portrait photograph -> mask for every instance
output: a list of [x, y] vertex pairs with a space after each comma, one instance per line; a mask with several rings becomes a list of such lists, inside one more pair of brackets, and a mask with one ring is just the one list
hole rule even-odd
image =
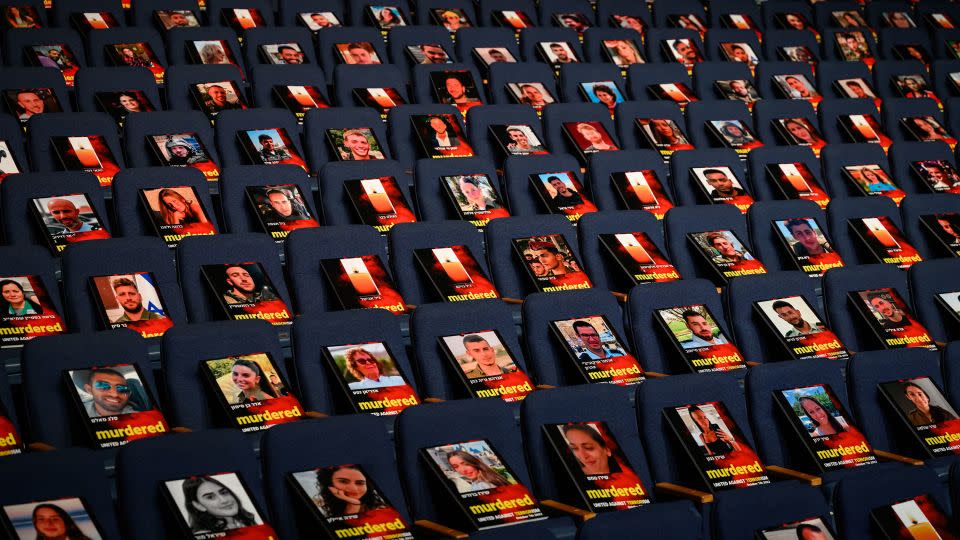
[[290, 392], [282, 382], [280, 374], [269, 355], [261, 353], [216, 359], [204, 360], [204, 364], [216, 386], [228, 405], [234, 405], [266, 401], [286, 395]]
[[68, 370], [66, 374], [88, 418], [96, 418], [122, 415], [150, 410], [155, 407], [135, 366], [128, 364], [109, 366], [100, 366], [87, 369]]
[[81, 499], [74, 497], [2, 506], [4, 516], [12, 527], [13, 538], [17, 540], [35, 540], [39, 538], [84, 538], [90, 540], [100, 540], [104, 538], [100, 532], [95, 521]]
[[190, 531], [195, 539], [208, 538], [216, 532], [237, 530], [265, 524], [248, 491], [238, 475], [231, 472], [164, 481], [163, 486], [167, 496], [177, 510], [185, 529]]

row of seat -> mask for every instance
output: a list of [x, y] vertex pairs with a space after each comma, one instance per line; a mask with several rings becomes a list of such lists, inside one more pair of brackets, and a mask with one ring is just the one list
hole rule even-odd
[[[110, 500], [110, 482], [103, 472], [104, 455], [74, 448], [12, 457], [0, 461], [0, 469], [10, 479], [34, 479], [0, 495], [4, 504], [71, 496], [83, 496], [110, 538], [124, 537], [165, 538], [175, 529], [158, 487], [163, 480], [223, 472], [238, 472], [269, 521], [283, 538], [307, 538], [317, 525], [307, 519], [286, 477], [291, 472], [348, 463], [361, 464], [405, 518], [463, 528], [447, 497], [419, 455], [422, 448], [486, 438], [523, 484], [541, 499], [577, 505], [564, 471], [545, 438], [541, 426], [566, 422], [605, 422], [654, 502], [649, 507], [599, 516], [581, 526], [582, 539], [595, 527], [604, 532], [627, 526], [670, 528], [664, 538], [745, 538], [755, 530], [818, 517], [835, 526], [843, 538], [876, 538], [869, 512], [878, 507], [927, 493], [948, 513], [958, 505], [936, 474], [950, 469], [951, 492], [957, 494], [955, 457], [927, 459], [902, 429], [878, 388], [880, 382], [926, 377], [946, 390], [953, 403], [957, 394], [957, 344], [946, 347], [942, 365], [937, 353], [917, 350], [860, 353], [848, 362], [807, 361], [769, 364], [750, 369], [744, 393], [735, 380], [723, 374], [675, 376], [648, 380], [634, 390], [600, 384], [538, 390], [523, 400], [518, 422], [509, 407], [498, 399], [458, 400], [412, 406], [397, 416], [392, 440], [374, 416], [346, 415], [276, 426], [262, 435], [259, 464], [249, 439], [234, 430], [216, 429], [202, 418], [206, 413], [196, 374], [197, 359], [264, 348], [255, 331], [253, 343], [245, 343], [240, 332], [230, 331], [216, 344], [199, 338], [228, 328], [221, 324], [172, 329], [164, 345], [180, 345], [184, 349], [166, 358], [168, 370], [182, 370], [178, 376], [165, 375], [169, 389], [184, 401], [164, 409], [170, 421], [193, 420], [193, 432], [131, 442], [116, 453], [117, 504]], [[720, 401], [773, 477], [773, 484], [710, 494], [691, 480], [691, 464], [661, 413], [665, 408]], [[774, 392], [816, 384], [828, 385], [846, 411], [845, 420], [860, 430], [882, 459], [881, 464], [821, 473], [813, 466], [798, 437], [775, 403]], [[123, 351], [131, 360], [143, 349], [130, 334], [87, 335], [39, 339], [27, 346], [27, 353], [40, 364], [45, 353], [53, 363], [35, 369], [50, 371]], [[57, 374], [29, 387], [33, 398], [44, 431], [53, 435], [70, 432], [69, 412], [53, 387], [63, 383]], [[563, 538], [573, 527], [569, 517], [556, 516], [540, 525], [520, 525], [504, 529], [505, 538], [534, 534], [540, 526]], [[323, 331], [318, 343], [341, 343], [333, 333]], [[55, 355], [65, 347], [78, 351], [71, 359]], [[576, 511], [578, 521], [589, 516]]]

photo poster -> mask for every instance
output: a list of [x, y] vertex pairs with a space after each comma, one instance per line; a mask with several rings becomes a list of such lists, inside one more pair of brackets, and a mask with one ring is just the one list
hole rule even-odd
[[725, 285], [734, 277], [767, 273], [765, 266], [750, 253], [740, 239], [731, 230], [717, 230], [691, 233], [687, 233], [688, 240], [702, 257], [707, 264], [715, 273], [719, 282]]
[[514, 249], [536, 289], [540, 292], [552, 292], [592, 288], [592, 284], [563, 235], [559, 234], [512, 239]]
[[102, 324], [105, 329], [129, 328], [144, 338], [154, 338], [162, 336], [174, 323], [169, 314], [160, 292], [156, 278], [149, 272], [137, 272], [133, 273], [102, 276], [92, 276], [88, 279]]
[[916, 248], [910, 244], [895, 224], [886, 216], [870, 217], [848, 219], [848, 225], [860, 240], [863, 246], [876, 258], [877, 262], [887, 264], [894, 264], [901, 269], [907, 269], [915, 263], [923, 260]]
[[529, 489], [518, 481], [516, 475], [488, 440], [480, 439], [420, 449], [421, 457], [445, 488], [449, 498], [461, 511], [472, 529], [481, 530], [523, 522], [535, 521], [547, 518]]
[[[816, 535], [820, 535], [819, 540], [835, 540], [832, 530], [821, 517], [816, 517], [790, 523], [787, 523], [774, 527], [763, 529], [756, 532], [755, 540], [795, 540], [804, 538], [804, 536], [811, 538], [817, 538]], [[806, 535], [808, 530], [811, 535]]]
[[132, 42], [108, 45], [107, 50], [115, 66], [143, 67], [147, 69], [153, 74], [155, 84], [160, 85], [164, 85], [165, 75], [165, 67], [161, 65], [157, 57], [150, 44], [146, 42]]
[[88, 196], [84, 193], [78, 193], [31, 199], [30, 210], [43, 233], [43, 237], [54, 255], [58, 255], [69, 245], [77, 242], [110, 238], [110, 234], [105, 227]]
[[695, 373], [702, 373], [746, 369], [745, 359], [737, 348], [724, 334], [707, 306], [702, 304], [657, 309], [655, 315], [656, 320], [688, 368]]
[[255, 211], [262, 227], [277, 243], [281, 243], [294, 230], [305, 228], [312, 228], [320, 226], [311, 211], [300, 188], [297, 184], [273, 184], [275, 185], [246, 186], [245, 190], [247, 197]]
[[160, 165], [172, 167], [191, 167], [200, 171], [209, 182], [218, 181], [220, 174], [220, 168], [212, 159], [209, 152], [196, 132], [186, 132], [185, 133], [154, 135], [147, 136], [147, 144], [153, 151]]
[[253, 432], [268, 429], [276, 425], [301, 420], [305, 413], [299, 401], [291, 392], [285, 380], [268, 353], [253, 353], [201, 361], [200, 369], [208, 386], [232, 427], [238, 428], [243, 432]]
[[328, 346], [323, 349], [323, 354], [331, 371], [340, 384], [352, 407], [358, 413], [367, 413], [379, 416], [390, 416], [398, 414], [405, 408], [416, 405], [421, 402], [416, 392], [402, 371], [386, 343], [380, 342], [368, 342], [366, 343]]
[[413, 540], [414, 536], [409, 525], [378, 486], [370, 474], [360, 464], [344, 464], [288, 473], [288, 478], [292, 487], [314, 520], [321, 525], [329, 540], [345, 538], [369, 540], [389, 539], [394, 540]]
[[138, 367], [131, 364], [97, 366], [63, 371], [65, 383], [78, 415], [92, 445], [96, 448], [110, 448], [122, 446], [132, 441], [167, 434], [170, 430], [168, 423], [159, 409]]
[[113, 178], [120, 169], [119, 163], [113, 154], [105, 138], [100, 135], [89, 135], [85, 136], [54, 136], [49, 139], [64, 171], [79, 171], [93, 173], [97, 178], [101, 187], [109, 187], [112, 183]]
[[[276, 540], [278, 536], [271, 526], [262, 519], [261, 513], [242, 478], [236, 472], [223, 472], [212, 474], [164, 481], [161, 485], [162, 496], [168, 504], [170, 515], [174, 517], [181, 534], [180, 538], [192, 538], [198, 540], [224, 539], [229, 540]], [[215, 493], [220, 495], [215, 502], [208, 502], [201, 495]], [[206, 509], [208, 505], [216, 508], [218, 514]]]
[[805, 163], [799, 162], [783, 163], [767, 165], [766, 170], [769, 177], [787, 200], [809, 200], [814, 202], [824, 210], [830, 202], [830, 197], [813, 175]]
[[535, 173], [528, 176], [532, 186], [539, 196], [544, 206], [550, 213], [563, 215], [575, 225], [584, 214], [598, 211], [597, 207], [587, 196], [583, 186], [572, 171], [559, 171], [561, 172]]
[[829, 242], [825, 233], [815, 218], [807, 217], [771, 221], [774, 231], [798, 269], [813, 277], [821, 277], [827, 270], [844, 266], [843, 260]]
[[645, 380], [644, 370], [637, 359], [631, 354], [606, 317], [601, 314], [583, 317], [551, 321], [550, 329], [586, 383], [607, 383], [622, 386], [637, 384]]
[[960, 292], [954, 291], [949, 292], [939, 293], [935, 296], [935, 299], [951, 320], [956, 324], [960, 325]]
[[936, 457], [960, 454], [960, 421], [956, 411], [947, 400], [935, 382], [928, 377], [913, 378], [879, 383], [879, 390], [905, 427], [919, 444], [926, 456]]
[[668, 163], [673, 153], [679, 150], [689, 150], [694, 148], [680, 126], [670, 118], [639, 118], [635, 118], [635, 123], [647, 146], [658, 151], [663, 159]]
[[728, 166], [712, 166], [690, 168], [690, 174], [693, 181], [702, 192], [707, 201], [711, 204], [730, 204], [736, 206], [744, 215], [755, 200], [749, 192], [745, 189], [735, 173]]
[[870, 143], [880, 145], [884, 152], [888, 151], [892, 141], [883, 131], [878, 123], [872, 114], [855, 114], [853, 115], [842, 115], [838, 118], [841, 128], [845, 131], [849, 142], [854, 143]]
[[562, 464], [574, 486], [578, 496], [574, 505], [584, 507], [594, 512], [625, 510], [651, 503], [650, 496], [639, 475], [633, 468], [608, 425], [601, 421], [546, 424], [542, 426], [543, 432]]
[[391, 176], [384, 177], [346, 180], [343, 185], [346, 193], [353, 205], [355, 211], [362, 224], [373, 226], [380, 234], [386, 234], [396, 223], [406, 223], [418, 221], [404, 194], [395, 178]]
[[665, 217], [667, 211], [675, 206], [667, 195], [663, 185], [657, 176], [655, 171], [650, 169], [619, 172], [611, 173], [611, 182], [627, 209], [636, 209], [648, 211], [655, 216], [659, 221]]
[[827, 328], [815, 311], [801, 295], [754, 302], [754, 310], [792, 359], [799, 360], [818, 358], [830, 360], [846, 360], [851, 356], [834, 332]]
[[706, 126], [708, 131], [710, 131], [719, 143], [726, 147], [731, 148], [743, 159], [752, 149], [765, 146], [752, 131], [750, 126], [740, 120], [708, 120]]
[[923, 347], [936, 351], [937, 347], [927, 331], [919, 321], [915, 319], [904, 301], [894, 288], [881, 288], [848, 292], [848, 299], [862, 316], [882, 346], [887, 349], [917, 347]]
[[906, 192], [894, 183], [885, 170], [877, 164], [869, 164], [867, 165], [850, 165], [842, 167], [845, 176], [858, 192], [865, 196], [878, 196], [887, 197], [893, 200], [897, 206], [906, 196]]
[[35, 66], [53, 68], [59, 69], [64, 79], [65, 85], [69, 88], [74, 86], [76, 73], [79, 71], [79, 63], [75, 55], [69, 46], [63, 43], [55, 43], [57, 44], [39, 45], [29, 45], [24, 47], [24, 52], [30, 64]]
[[[26, 342], [35, 337], [65, 333], [67, 328], [62, 316], [56, 311], [40, 275], [21, 275], [19, 276], [0, 276], [0, 348], [13, 348], [22, 347]], [[3, 429], [0, 427], [0, 456], [3, 451]]]
[[749, 444], [721, 401], [664, 408], [663, 415], [687, 453], [691, 463], [707, 489], [711, 492], [743, 488], [770, 483], [765, 467]]
[[914, 175], [923, 181], [924, 185], [933, 193], [945, 193], [960, 194], [960, 174], [952, 163], [947, 160], [934, 159], [911, 162], [911, 167]]
[[266, 129], [243, 130], [236, 133], [241, 145], [247, 154], [250, 163], [257, 165], [279, 165], [284, 164], [297, 165], [308, 173], [310, 172], [304, 159], [300, 154], [286, 130], [282, 128], [270, 128]]
[[297, 117], [298, 122], [302, 122], [306, 112], [312, 109], [318, 109], [329, 108], [331, 105], [316, 86], [310, 85], [275, 85], [272, 90], [277, 99]]
[[674, 266], [659, 249], [650, 237], [645, 232], [628, 232], [626, 233], [605, 233], [599, 234], [600, 243], [622, 271], [621, 275], [627, 278], [632, 285], [648, 283], [673, 281], [681, 279], [680, 275]]
[[[54, 499], [6, 505], [2, 506], [3, 530], [11, 540], [34, 540], [45, 536], [52, 538], [62, 534], [64, 527], [72, 525], [79, 537], [88, 540], [101, 540], [105, 538], [94, 517], [82, 499], [74, 496]], [[38, 518], [38, 527], [34, 523], [34, 515]], [[62, 516], [67, 516], [68, 520], [64, 520]]]
[[232, 320], [250, 320], [255, 319], [264, 320], [276, 326], [292, 325], [292, 315], [290, 310], [260, 263], [246, 261], [231, 263], [202, 265], [201, 270], [225, 316]]
[[441, 184], [459, 218], [472, 224], [482, 230], [491, 220], [511, 216], [497, 190], [495, 181], [491, 181], [487, 174], [464, 174], [439, 177]]
[[848, 415], [828, 385], [819, 384], [811, 386], [774, 391], [774, 399], [793, 428], [820, 473], [866, 466], [878, 463], [872, 449], [862, 432], [850, 423]]
[[437, 159], [442, 158], [471, 157], [475, 155], [472, 146], [468, 143], [457, 119], [453, 114], [445, 113], [441, 114], [415, 114], [410, 116], [413, 129], [420, 143], [424, 157]]
[[678, 82], [654, 84], [647, 86], [647, 90], [654, 100], [667, 100], [675, 102], [681, 107], [681, 112], [685, 111], [686, 104], [692, 102], [700, 101], [695, 92], [684, 83]]
[[403, 314], [408, 312], [407, 305], [397, 288], [379, 256], [374, 254], [355, 257], [324, 259], [320, 260], [320, 266], [342, 309], [383, 309], [395, 314]]
[[437, 337], [439, 346], [460, 380], [469, 391], [470, 395], [477, 398], [499, 397], [506, 402], [517, 402], [522, 400], [535, 389], [528, 375], [519, 368], [513, 355], [502, 339], [500, 333], [494, 329]]
[[500, 294], [485, 274], [479, 262], [475, 259], [467, 245], [455, 245], [442, 247], [414, 249], [414, 256], [442, 301], [449, 302], [457, 302], [500, 298]]
[[952, 212], [927, 215], [921, 215], [919, 218], [921, 224], [930, 234], [934, 238], [942, 253], [951, 257], [960, 257], [960, 215]]
[[943, 511], [932, 496], [927, 493], [916, 497], [871, 510], [871, 518], [885, 539], [898, 540], [904, 538], [915, 538], [945, 540], [957, 540], [958, 536], [951, 530], [951, 521], [947, 514]]
[[182, 239], [191, 236], [202, 236], [218, 234], [216, 229], [193, 186], [169, 186], [171, 187], [138, 189], [138, 194], [142, 205], [156, 234], [171, 248], [176, 248]]

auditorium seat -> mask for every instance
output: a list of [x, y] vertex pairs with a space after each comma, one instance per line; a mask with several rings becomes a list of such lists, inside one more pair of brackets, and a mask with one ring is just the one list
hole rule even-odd
[[41, 231], [30, 209], [31, 199], [51, 197], [72, 194], [85, 194], [96, 212], [104, 228], [108, 231], [112, 230], [111, 223], [104, 197], [104, 192], [95, 176], [90, 173], [72, 172], [45, 172], [16, 174], [6, 177], [0, 185], [0, 221], [6, 244], [19, 246], [35, 244], [46, 245], [45, 236]]
[[602, 234], [643, 233], [652, 240], [661, 253], [665, 253], [661, 224], [652, 213], [641, 210], [611, 210], [584, 215], [579, 221], [578, 228], [579, 248], [583, 259], [582, 263], [585, 270], [591, 277], [594, 284], [597, 288], [625, 293], [633, 287], [634, 283], [598, 237]]
[[247, 188], [262, 186], [293, 185], [297, 186], [303, 198], [303, 202], [314, 218], [319, 222], [320, 216], [314, 203], [313, 190], [316, 182], [302, 169], [294, 165], [245, 165], [228, 167], [220, 177], [220, 202], [223, 215], [223, 232], [238, 233], [266, 233], [257, 212], [248, 196]]
[[881, 348], [876, 337], [848, 298], [848, 293], [869, 289], [894, 288], [909, 308], [912, 304], [907, 286], [905, 273], [893, 265], [883, 264], [856, 265], [848, 261], [845, 267], [828, 270], [823, 279], [823, 296], [825, 308], [826, 324], [834, 331], [849, 350], [855, 352], [876, 350]]
[[[907, 272], [910, 296], [914, 299], [914, 313], [936, 342], [945, 343], [960, 339], [960, 328], [957, 324], [955, 317], [946, 311], [937, 299], [938, 294], [957, 292], [958, 288], [954, 280], [955, 272], [960, 271], [960, 262], [954, 258], [944, 258], [924, 261], [913, 265]], [[945, 369], [952, 369], [952, 363], [945, 363]]]

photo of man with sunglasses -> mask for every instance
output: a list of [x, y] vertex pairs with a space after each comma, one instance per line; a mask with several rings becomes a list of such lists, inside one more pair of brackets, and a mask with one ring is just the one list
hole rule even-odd
[[85, 408], [87, 415], [91, 418], [96, 418], [104, 416], [117, 416], [142, 411], [135, 402], [131, 404], [130, 400], [133, 389], [126, 377], [118, 371], [110, 368], [90, 369], [87, 381], [83, 386], [83, 390], [93, 397], [92, 401], [85, 402]]

